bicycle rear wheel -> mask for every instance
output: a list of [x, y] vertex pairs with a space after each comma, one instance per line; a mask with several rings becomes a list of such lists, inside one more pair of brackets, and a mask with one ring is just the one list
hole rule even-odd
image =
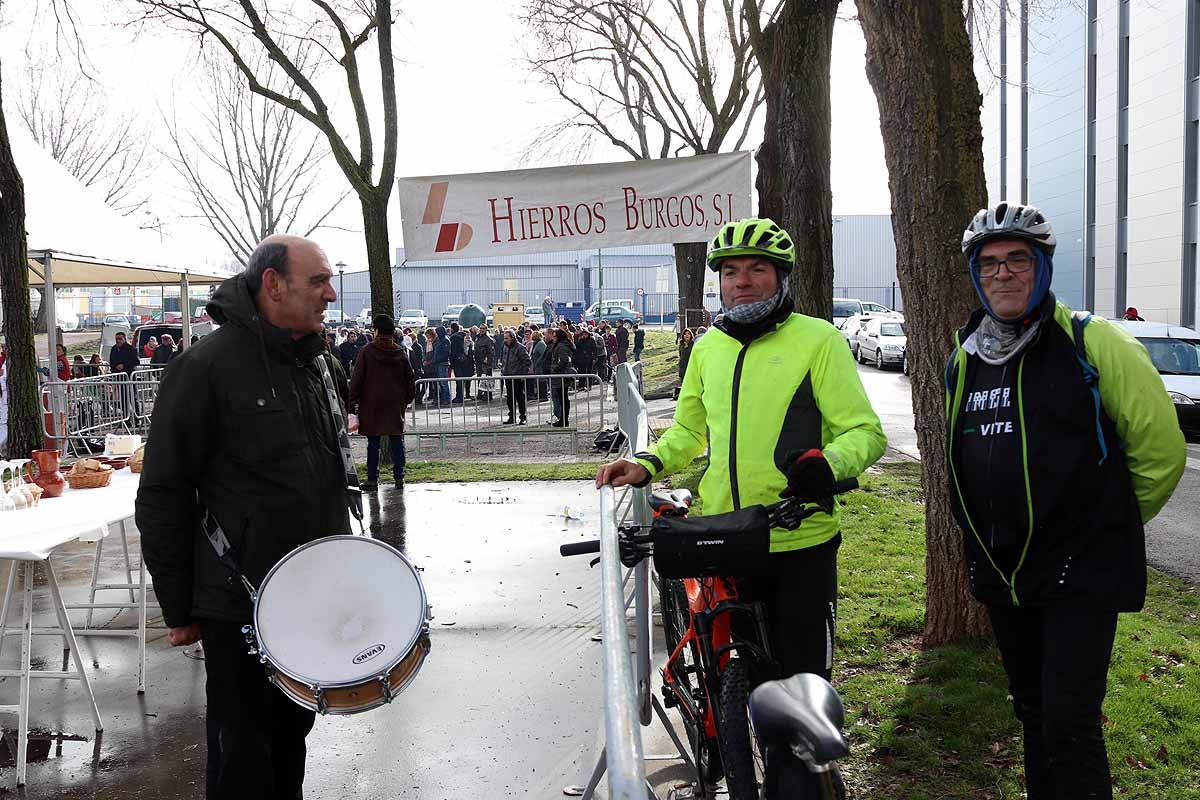
[[[693, 760], [696, 766], [699, 786], [705, 797], [709, 795], [722, 775], [721, 759], [717, 739], [706, 735], [703, 717], [693, 718], [688, 709], [681, 707], [680, 714], [687, 736]], [[690, 626], [690, 613], [682, 580], [664, 578], [660, 577], [660, 603], [668, 655], [673, 652]], [[706, 707], [703, 696], [703, 685], [698, 676], [698, 652], [694, 643], [686, 648], [672, 668], [672, 673], [681, 692], [693, 700], [694, 704], [703, 711]]]
[[734, 657], [730, 659], [720, 678], [717, 730], [721, 756], [730, 800], [757, 800], [759, 796], [759, 778], [763, 770], [763, 762], [750, 726], [747, 704], [751, 688], [750, 662], [743, 658]]

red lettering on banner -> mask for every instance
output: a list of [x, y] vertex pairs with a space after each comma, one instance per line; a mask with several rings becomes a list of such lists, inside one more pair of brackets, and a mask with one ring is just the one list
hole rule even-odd
[[600, 222], [595, 231], [598, 234], [603, 234], [606, 230], [607, 224], [606, 219], [602, 213], [603, 209], [603, 202], [597, 202], [593, 204], [592, 211], [593, 216]]
[[[624, 196], [626, 211], [626, 230], [632, 230], [638, 227], [638, 211], [635, 205], [637, 200], [636, 190], [627, 186], [622, 189]], [[631, 203], [631, 195], [633, 199]]]
[[654, 197], [653, 200], [655, 218], [658, 228], [663, 228], [668, 227], [666, 220], [664, 218], [664, 199], [660, 197]]
[[[707, 227], [705, 210], [703, 206], [704, 195], [678, 195], [639, 197], [635, 188], [626, 186], [623, 190], [627, 231], [640, 228], [645, 230]], [[725, 218], [721, 208], [722, 198], [728, 197], [732, 206], [732, 195], [713, 196], [713, 207], [721, 221]]]
[[555, 209], [552, 207], [542, 207], [541, 210], [542, 223], [544, 228], [547, 232], [546, 234], [547, 238], [557, 238], [558, 236], [553, 227], [553, 218]]
[[508, 224], [509, 234], [508, 241], [512, 242], [517, 240], [513, 230], [512, 219], [512, 197], [508, 196], [504, 198], [507, 206], [507, 215], [497, 216], [496, 203], [497, 198], [490, 198], [489, 203], [491, 208], [491, 212], [493, 229], [493, 238], [492, 243], [497, 243], [500, 241], [498, 228], [498, 223], [502, 220], [507, 220]]
[[571, 230], [569, 222], [570, 210], [569, 206], [563, 205], [559, 205], [557, 208], [559, 216], [559, 226], [563, 236], [575, 236], [574, 232]]

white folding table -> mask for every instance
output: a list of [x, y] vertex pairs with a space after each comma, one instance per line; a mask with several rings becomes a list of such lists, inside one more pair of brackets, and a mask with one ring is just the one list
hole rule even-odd
[[[115, 472], [109, 486], [100, 489], [72, 490], [67, 488], [60, 498], [45, 499], [35, 508], [0, 514], [0, 559], [14, 560], [0, 616], [0, 647], [8, 630], [8, 616], [16, 584], [16, 572], [21, 569], [23, 601], [21, 637], [22, 643], [19, 669], [0, 669], [0, 677], [20, 677], [18, 705], [0, 705], [0, 712], [17, 713], [18, 723], [17, 785], [25, 784], [29, 720], [30, 681], [41, 678], [79, 680], [84, 688], [98, 732], [104, 729], [90, 682], [84, 668], [75, 636], [50, 558], [54, 550], [113, 523], [123, 522], [133, 516], [139, 477], [125, 469]], [[33, 634], [61, 635], [74, 663], [74, 671], [43, 671], [30, 669]], [[44, 569], [58, 623], [57, 627], [34, 628], [32, 624], [33, 593], [35, 570]], [[136, 634], [139, 640], [139, 691], [144, 690], [146, 622], [146, 593], [145, 570], [139, 559], [139, 622]]]

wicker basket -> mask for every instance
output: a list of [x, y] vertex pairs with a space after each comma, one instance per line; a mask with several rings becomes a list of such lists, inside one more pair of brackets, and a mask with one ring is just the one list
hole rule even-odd
[[131, 472], [136, 474], [141, 472], [143, 464], [145, 452], [145, 445], [142, 445], [134, 451], [127, 463]]
[[103, 471], [91, 471], [85, 472], [67, 473], [65, 477], [71, 489], [85, 489], [100, 488], [108, 486], [111, 480], [113, 472], [112, 470], [105, 470]]
[[128, 467], [132, 473], [137, 474], [141, 473], [142, 469], [142, 461], [134, 461], [132, 460], [128, 462]]

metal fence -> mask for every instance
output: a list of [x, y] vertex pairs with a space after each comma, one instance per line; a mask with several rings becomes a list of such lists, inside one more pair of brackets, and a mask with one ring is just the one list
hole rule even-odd
[[533, 447], [549, 453], [576, 453], [590, 447], [594, 436], [614, 417], [614, 388], [596, 375], [540, 375], [522, 376], [477, 376], [421, 379], [417, 383], [417, 401], [412, 404], [405, 434], [409, 456], [417, 459], [450, 455], [502, 455], [508, 453], [526, 453]]
[[93, 453], [96, 449], [94, 441], [109, 433], [147, 434], [164, 367], [141, 368], [129, 374], [119, 372], [64, 381], [50, 381], [42, 386], [43, 432], [47, 440], [53, 441], [64, 454], [71, 450], [77, 453]]

